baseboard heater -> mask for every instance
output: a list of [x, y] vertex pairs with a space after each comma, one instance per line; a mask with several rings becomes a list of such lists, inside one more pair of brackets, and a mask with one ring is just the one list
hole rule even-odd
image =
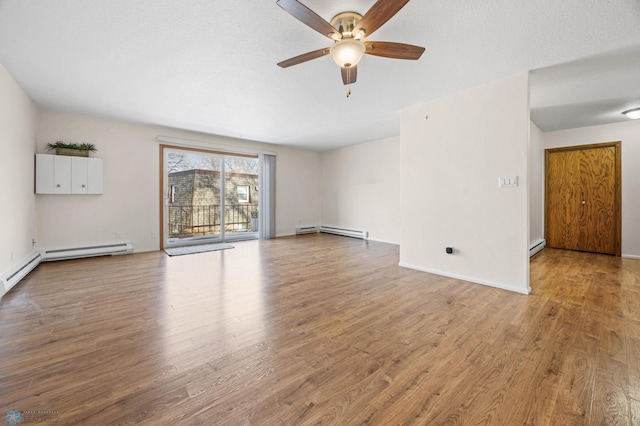
[[368, 232], [366, 231], [354, 230], [334, 227], [328, 226], [319, 226], [319, 232], [323, 233], [327, 233], [356, 238], [364, 239], [368, 239]]
[[32, 270], [42, 261], [42, 256], [40, 252], [37, 251], [33, 253], [26, 259], [17, 265], [4, 275], [0, 277], [0, 283], [3, 287], [3, 295], [9, 291], [14, 286]]
[[49, 261], [71, 259], [107, 255], [112, 255], [132, 253], [133, 251], [133, 243], [129, 242], [122, 243], [97, 245], [81, 247], [58, 249], [47, 249], [42, 251], [43, 261]]
[[530, 248], [530, 257], [531, 257], [542, 250], [545, 246], [546, 244], [546, 240], [541, 240], [541, 241]]
[[302, 227], [297, 227], [296, 230], [296, 235], [307, 234], [313, 233], [317, 233], [318, 231], [318, 227], [316, 226], [306, 226]]

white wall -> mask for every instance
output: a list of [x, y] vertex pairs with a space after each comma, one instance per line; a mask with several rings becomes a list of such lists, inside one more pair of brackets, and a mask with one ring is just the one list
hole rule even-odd
[[531, 121], [530, 126], [529, 170], [530, 194], [530, 231], [529, 242], [530, 248], [536, 245], [544, 240], [544, 137], [544, 133]]
[[[528, 74], [521, 74], [404, 110], [401, 114], [401, 222], [400, 265], [525, 293], [529, 292], [529, 261], [528, 165], [529, 125]], [[518, 175], [520, 186], [512, 188], [498, 188], [498, 176]], [[444, 254], [447, 245], [455, 245], [455, 256]]]
[[280, 147], [269, 145], [265, 149], [277, 152], [276, 203], [277, 212], [276, 216], [277, 222], [276, 226], [277, 236], [294, 235], [296, 226], [300, 224], [315, 224], [320, 222], [321, 214], [321, 153], [305, 150]]
[[38, 239], [36, 219], [36, 198], [34, 194], [34, 155], [36, 147], [36, 131], [37, 109], [33, 103], [0, 63], [0, 180], [3, 184], [0, 206], [0, 275], [6, 273], [11, 267], [25, 259], [28, 255], [36, 250], [32, 245], [32, 238]]
[[94, 156], [104, 158], [104, 195], [38, 195], [39, 223], [41, 247], [64, 247], [84, 244], [114, 242], [116, 232], [120, 234], [122, 240], [133, 241], [136, 251], [148, 251], [160, 249], [158, 236], [159, 231], [159, 168], [159, 144], [155, 138], [160, 135], [198, 141], [206, 144], [221, 145], [247, 150], [265, 150], [277, 153], [276, 168], [276, 231], [278, 236], [294, 234], [297, 220], [313, 222], [318, 220], [321, 214], [320, 203], [320, 153], [273, 145], [202, 134], [155, 126], [134, 124], [46, 110], [41, 110], [38, 128], [38, 152], [45, 153], [45, 144], [59, 140], [94, 143], [98, 149]]
[[588, 127], [552, 132], [544, 133], [544, 149], [568, 146], [581, 145], [615, 141], [621, 141], [622, 147], [622, 256], [640, 259], [640, 120]]
[[370, 239], [398, 244], [400, 239], [400, 137], [394, 137], [325, 152], [322, 155], [322, 224], [352, 229], [368, 231]]

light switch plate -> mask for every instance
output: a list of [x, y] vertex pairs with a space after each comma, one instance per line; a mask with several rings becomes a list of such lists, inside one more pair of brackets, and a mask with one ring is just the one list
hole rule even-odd
[[501, 187], [517, 187], [518, 185], [518, 176], [501, 176], [503, 177], [499, 177], [498, 186]]

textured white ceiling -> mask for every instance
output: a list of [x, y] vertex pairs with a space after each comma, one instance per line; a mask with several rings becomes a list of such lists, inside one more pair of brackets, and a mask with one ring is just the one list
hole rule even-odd
[[530, 96], [531, 118], [543, 131], [550, 131], [626, 121], [630, 119], [620, 113], [628, 109], [640, 107], [640, 45], [613, 51], [570, 62], [532, 71], [530, 81]]
[[[575, 78], [581, 78], [580, 58], [640, 45], [640, 1], [634, 0], [413, 0], [369, 39], [423, 45], [427, 49], [418, 62], [366, 56], [358, 66], [358, 79], [348, 99], [337, 67], [328, 56], [286, 69], [275, 66], [278, 61], [329, 45], [330, 41], [296, 20], [276, 5], [275, 0], [246, 1], [196, 0], [185, 1], [165, 0], [0, 0], [0, 61], [40, 107], [130, 121], [155, 124], [260, 141], [324, 150], [399, 134], [399, 111], [406, 107], [518, 73], [562, 63], [574, 64]], [[348, 9], [364, 13], [375, 0], [302, 0], [326, 20]], [[533, 109], [555, 107], [542, 101]], [[592, 101], [571, 99], [568, 103], [578, 104]], [[637, 84], [627, 92], [637, 96]], [[548, 89], [560, 93], [566, 89]]]

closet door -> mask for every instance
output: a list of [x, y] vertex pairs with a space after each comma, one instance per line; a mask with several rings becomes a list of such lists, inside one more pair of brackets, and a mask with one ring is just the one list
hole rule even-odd
[[576, 250], [580, 250], [580, 225], [582, 209], [580, 195], [581, 191], [579, 151], [567, 151], [547, 152], [546, 170], [547, 174], [547, 193], [546, 202], [547, 210], [545, 216], [546, 222], [546, 245], [550, 247]]
[[614, 146], [580, 150], [581, 205], [579, 250], [601, 253], [616, 254], [616, 151]]
[[608, 143], [546, 150], [545, 238], [549, 247], [620, 255], [620, 222], [621, 218], [620, 181], [620, 142]]

